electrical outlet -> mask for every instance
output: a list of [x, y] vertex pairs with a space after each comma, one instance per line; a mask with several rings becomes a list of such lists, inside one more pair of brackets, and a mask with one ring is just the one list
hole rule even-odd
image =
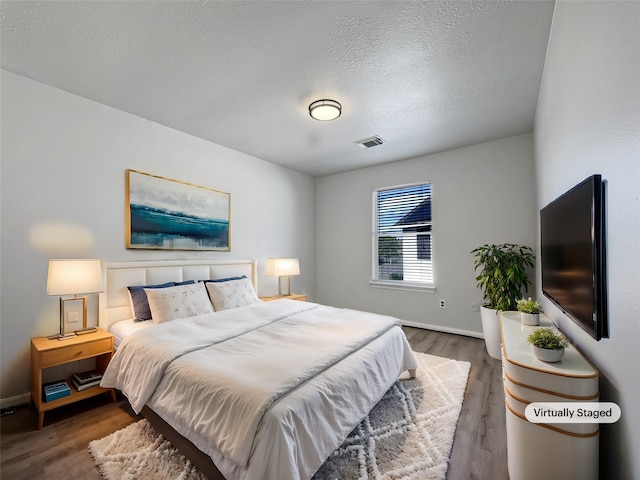
[[79, 317], [78, 312], [69, 312], [67, 318], [68, 323], [78, 323], [79, 321]]
[[439, 306], [441, 309], [445, 309], [446, 308], [446, 304], [445, 299], [440, 299], [439, 302]]
[[470, 307], [470, 310], [473, 312], [479, 312], [480, 310], [480, 305], [477, 303], [472, 303]]

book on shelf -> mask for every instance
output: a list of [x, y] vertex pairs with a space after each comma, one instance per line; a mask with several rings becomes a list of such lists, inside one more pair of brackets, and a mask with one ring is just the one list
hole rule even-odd
[[76, 389], [79, 392], [99, 385], [101, 381], [101, 379], [99, 379], [81, 384], [77, 382], [73, 377], [71, 380], [73, 385]]
[[77, 372], [72, 375], [72, 380], [79, 385], [83, 385], [96, 382], [94, 381], [100, 381], [103, 375], [94, 370], [90, 371], [82, 372]]
[[70, 395], [71, 391], [69, 385], [64, 381], [43, 386], [43, 390], [44, 400], [46, 402], [50, 401]]

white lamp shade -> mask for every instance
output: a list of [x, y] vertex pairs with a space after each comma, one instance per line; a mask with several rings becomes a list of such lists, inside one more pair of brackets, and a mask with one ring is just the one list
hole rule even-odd
[[83, 259], [81, 260], [58, 259], [49, 261], [47, 288], [47, 295], [72, 295], [104, 292], [104, 287], [102, 269], [102, 262], [98, 259]]
[[266, 274], [272, 276], [285, 276], [298, 275], [300, 274], [299, 259], [295, 258], [270, 258], [267, 262]]

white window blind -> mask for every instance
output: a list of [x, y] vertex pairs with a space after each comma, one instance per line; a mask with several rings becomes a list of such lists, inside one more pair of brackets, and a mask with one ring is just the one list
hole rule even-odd
[[374, 191], [373, 274], [373, 283], [402, 287], [434, 288], [433, 267], [432, 222], [431, 183], [423, 183], [381, 189]]

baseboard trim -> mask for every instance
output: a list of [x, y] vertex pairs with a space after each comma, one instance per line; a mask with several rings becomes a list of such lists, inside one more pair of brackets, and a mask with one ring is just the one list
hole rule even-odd
[[6, 398], [0, 398], [0, 409], [4, 409], [14, 407], [20, 405], [26, 404], [30, 402], [30, 393], [29, 392], [18, 395]]
[[407, 326], [423, 329], [436, 331], [477, 338], [484, 339], [483, 333], [478, 332], [454, 328], [446, 327], [439, 325], [425, 324], [425, 323], [401, 320], [402, 325]]

